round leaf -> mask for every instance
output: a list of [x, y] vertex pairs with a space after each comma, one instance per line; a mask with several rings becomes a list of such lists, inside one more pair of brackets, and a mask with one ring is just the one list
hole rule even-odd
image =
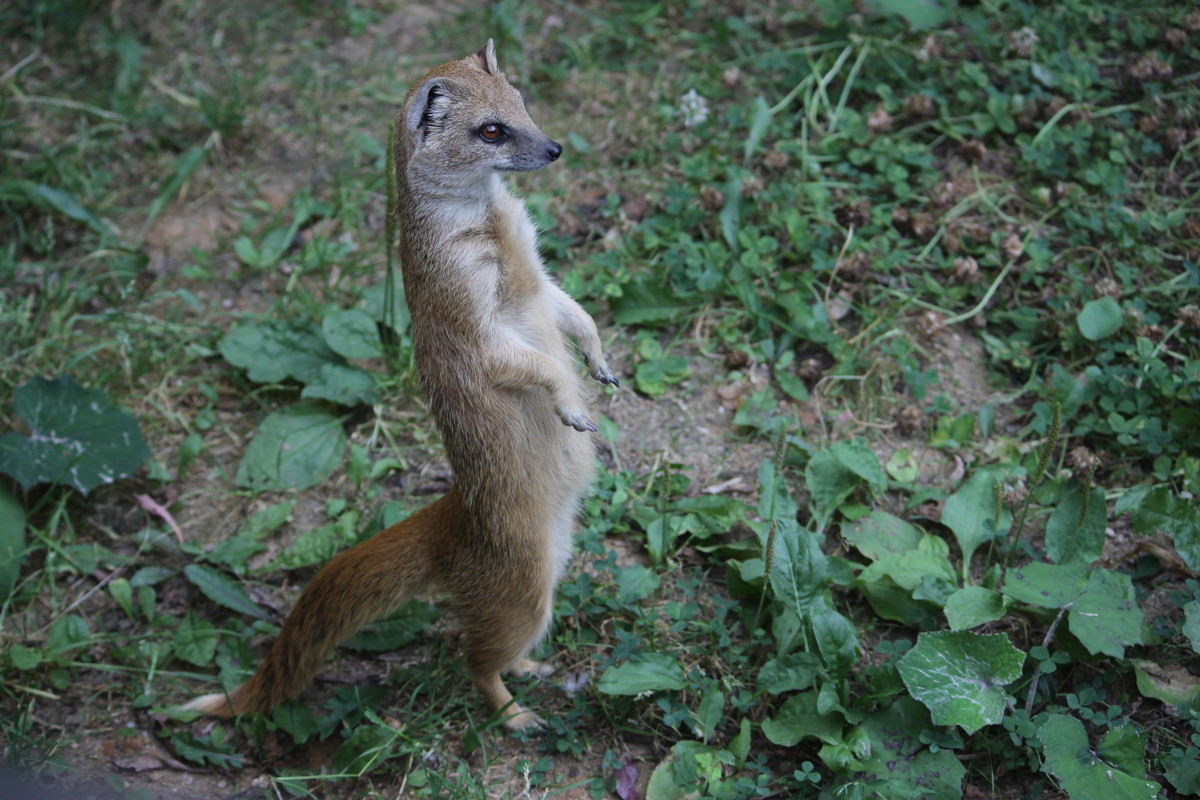
[[322, 320], [322, 331], [326, 342], [330, 348], [346, 358], [354, 359], [376, 358], [382, 354], [381, 342], [376, 323], [363, 311], [355, 309], [329, 311]]
[[969, 586], [954, 592], [945, 603], [944, 612], [952, 630], [961, 630], [974, 627], [1002, 618], [1006, 612], [1002, 595], [992, 590], [979, 586]]
[[1084, 337], [1092, 341], [1103, 339], [1118, 331], [1122, 326], [1123, 318], [1120, 306], [1114, 298], [1106, 296], [1087, 302], [1077, 316], [1077, 325]]
[[26, 490], [37, 484], [51, 482], [72, 487], [85, 494], [97, 486], [130, 476], [150, 455], [136, 418], [113, 403], [102, 391], [82, 386], [63, 374], [54, 380], [35, 378], [13, 393], [13, 410], [31, 429], [28, 439], [13, 431], [0, 436], [0, 471], [13, 476]]
[[912, 696], [928, 707], [936, 724], [961, 726], [970, 734], [987, 725], [1000, 723], [1009, 697], [1005, 687], [1020, 677], [1025, 654], [1015, 648], [1004, 634], [979, 635], [964, 631], [941, 631], [919, 634], [917, 645], [898, 662], [897, 667]]

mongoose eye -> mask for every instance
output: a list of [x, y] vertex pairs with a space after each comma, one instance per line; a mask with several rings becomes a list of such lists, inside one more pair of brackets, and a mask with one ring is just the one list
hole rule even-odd
[[496, 142], [503, 138], [506, 133], [504, 129], [501, 125], [494, 123], [483, 124], [479, 130], [479, 134], [485, 141], [492, 142]]

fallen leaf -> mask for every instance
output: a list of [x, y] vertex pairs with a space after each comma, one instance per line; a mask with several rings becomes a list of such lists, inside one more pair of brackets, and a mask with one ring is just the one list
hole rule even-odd
[[639, 773], [636, 767], [631, 762], [626, 762], [616, 774], [615, 789], [618, 796], [623, 800], [640, 800], [640, 795], [637, 788]]
[[145, 755], [116, 759], [112, 762], [117, 768], [138, 773], [151, 770], [160, 769], [165, 766], [162, 760], [154, 756]]

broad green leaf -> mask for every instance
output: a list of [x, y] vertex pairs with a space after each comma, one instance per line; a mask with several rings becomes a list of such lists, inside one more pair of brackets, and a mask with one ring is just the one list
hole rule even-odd
[[682, 668], [670, 657], [657, 653], [650, 653], [620, 665], [608, 668], [597, 682], [597, 689], [605, 694], [616, 695], [639, 695], [646, 692], [670, 690], [679, 691], [687, 686]]
[[26, 537], [26, 516], [23, 508], [13, 493], [5, 486], [0, 483], [0, 606], [9, 597], [18, 580], [23, 562]]
[[1089, 499], [1086, 518], [1080, 519], [1083, 502], [1081, 494], [1072, 494], [1057, 507], [1047, 523], [1045, 538], [1047, 556], [1054, 562], [1063, 564], [1076, 562], [1090, 564], [1100, 558], [1105, 540], [1107, 520], [1104, 490], [1097, 488], [1092, 491]]
[[1200, 759], [1190, 756], [1181, 749], [1166, 753], [1160, 753], [1158, 757], [1163, 767], [1163, 774], [1179, 793], [1185, 795], [1200, 795]]
[[290, 500], [270, 505], [254, 513], [243, 522], [235, 535], [256, 540], [263, 539], [288, 521], [296, 504], [297, 500]]
[[686, 788], [690, 783], [719, 781], [723, 773], [724, 765], [723, 752], [715, 747], [692, 741], [679, 741], [672, 747], [670, 755], [656, 766], [649, 779], [646, 789], [646, 800], [678, 800], [690, 796]]
[[1043, 608], [1064, 608], [1086, 591], [1088, 570], [1083, 564], [1057, 565], [1034, 562], [1009, 571], [1003, 589], [1006, 595], [1020, 602]]
[[969, 586], [960, 589], [950, 596], [945, 604], [944, 611], [951, 630], [962, 630], [971, 628], [1000, 619], [1006, 614], [1006, 608], [1003, 597], [1000, 593], [981, 586]]
[[130, 476], [151, 455], [136, 418], [116, 405], [100, 390], [82, 386], [64, 374], [53, 380], [36, 377], [13, 392], [13, 409], [31, 430], [28, 439], [13, 431], [0, 436], [0, 471], [12, 476], [27, 490], [37, 484], [51, 482], [72, 487], [84, 494], [99, 486]]
[[267, 549], [267, 544], [251, 538], [238, 535], [234, 535], [218, 541], [209, 549], [203, 552], [202, 559], [212, 564], [225, 565], [238, 575], [245, 573], [248, 562], [254, 555]]
[[881, 490], [886, 487], [886, 476], [876, 456], [864, 443], [857, 441], [841, 441], [817, 453], [809, 460], [805, 470], [806, 481], [819, 519], [827, 520], [861, 482], [867, 482], [874, 490]]
[[930, 577], [940, 578], [951, 583], [955, 583], [956, 577], [953, 566], [947, 558], [939, 553], [919, 549], [884, 555], [865, 568], [858, 576], [861, 583], [876, 583], [884, 576], [890, 577], [896, 584], [910, 591], [914, 590]]
[[818, 597], [823, 597], [827, 589], [828, 559], [821, 549], [816, 535], [802, 528], [792, 519], [780, 519], [777, 526], [770, 579], [773, 593], [797, 613], [803, 613], [812, 606]]
[[27, 647], [19, 644], [14, 644], [8, 649], [8, 654], [14, 667], [19, 670], [29, 670], [37, 668], [43, 662], [43, 651], [39, 649]]
[[735, 767], [741, 769], [744, 765], [747, 758], [751, 743], [751, 724], [748, 718], [743, 717], [740, 721], [738, 734], [730, 741], [728, 748], [735, 758]]
[[1132, 724], [1127, 721], [1108, 729], [1101, 739], [1098, 750], [1100, 756], [1123, 771], [1135, 777], [1144, 779], [1146, 775], [1145, 753], [1146, 745], [1146, 734], [1140, 731]]
[[151, 565], [142, 568], [135, 572], [130, 579], [130, 585], [136, 588], [152, 586], [176, 574], [176, 570]]
[[348, 359], [366, 359], [379, 357], [382, 353], [382, 346], [376, 322], [366, 313], [356, 309], [340, 309], [328, 312], [322, 322], [322, 331], [326, 342], [333, 351]]
[[885, 781], [887, 800], [910, 800], [934, 798], [961, 798], [965, 769], [951, 750], [942, 749], [933, 753], [922, 743], [921, 736], [930, 726], [929, 713], [912, 698], [900, 696], [881, 710], [867, 715], [860, 727], [869, 744], [869, 751], [861, 756], [862, 771], [854, 776], [863, 779]]
[[774, 744], [788, 747], [792, 747], [805, 738], [813, 738], [829, 744], [834, 744], [840, 741], [843, 727], [841, 716], [836, 713], [821, 714], [817, 712], [817, 693], [811, 691], [793, 695], [787, 699], [776, 714], [763, 720], [762, 729], [766, 738]]
[[334, 363], [322, 364], [316, 377], [307, 383], [301, 393], [303, 399], [327, 400], [344, 406], [365, 405], [375, 405], [379, 400], [379, 389], [371, 374], [358, 366]]
[[1137, 604], [1131, 578], [1127, 575], [1097, 568], [1089, 577], [1086, 592], [1073, 603], [1068, 614], [1069, 629], [1092, 654], [1102, 653], [1124, 659], [1126, 646], [1143, 643], [1144, 614]]
[[660, 583], [660, 579], [654, 570], [639, 564], [634, 563], [618, 568], [615, 574], [618, 601], [623, 604], [631, 604], [648, 597], [656, 591]]
[[46, 643], [51, 653], [60, 654], [72, 649], [88, 644], [91, 640], [91, 630], [86, 620], [81, 616], [74, 614], [68, 614], [55, 620], [47, 636]]
[[828, 450], [837, 458], [840, 463], [867, 483], [874, 491], [882, 491], [886, 489], [887, 483], [886, 476], [877, 456], [866, 443], [860, 440], [844, 440], [833, 443]]
[[1078, 327], [1083, 336], [1092, 341], [1097, 341], [1105, 338], [1115, 333], [1123, 326], [1123, 316], [1119, 303], [1112, 297], [1106, 296], [1086, 302], [1076, 318]]
[[868, 558], [874, 560], [888, 554], [895, 554], [917, 549], [923, 535], [920, 529], [886, 512], [875, 510], [858, 520], [842, 525], [842, 537]]
[[133, 587], [127, 578], [118, 578], [110, 582], [108, 586], [109, 593], [130, 619], [134, 618], [133, 591]]
[[797, 503], [793, 500], [786, 482], [777, 472], [773, 461], [765, 460], [760, 463], [758, 472], [759, 494], [757, 510], [762, 519], [766, 521], [773, 519], [795, 519], [799, 510]]
[[345, 433], [339, 418], [315, 403], [303, 402], [274, 412], [264, 419], [248, 447], [235, 479], [236, 485], [258, 490], [279, 489], [306, 489], [327, 478], [341, 462], [345, 451]]
[[286, 702], [278, 705], [272, 711], [272, 721], [292, 738], [293, 742], [298, 744], [306, 742], [319, 727], [318, 720], [306, 704], [299, 702]]
[[189, 610], [176, 629], [173, 641], [173, 648], [176, 655], [185, 661], [197, 666], [206, 666], [211, 662], [216, 650], [217, 640], [217, 632], [215, 626], [208, 620], [197, 616]]
[[[836, 678], [848, 678], [853, 664], [859, 659], [859, 645], [854, 626], [839, 612], [826, 608], [811, 612], [812, 633], [821, 657], [830, 675]], [[825, 685], [832, 687], [832, 682]]]
[[936, 724], [960, 726], [970, 734], [987, 725], [1000, 723], [1009, 697], [1006, 686], [1020, 677], [1025, 654], [1015, 648], [1004, 634], [979, 635], [965, 631], [941, 631], [919, 634], [917, 645], [897, 662], [897, 667], [912, 696], [928, 707]]
[[237, 612], [263, 620], [270, 620], [269, 615], [253, 602], [239, 583], [217, 570], [198, 564], [189, 564], [184, 569], [184, 573], [188, 580], [200, 590], [210, 600]]
[[1154, 800], [1161, 788], [1159, 784], [1124, 772], [1114, 762], [1098, 749], [1094, 751], [1090, 746], [1083, 725], [1076, 719], [1065, 715], [1055, 714], [1048, 717], [1038, 730], [1038, 737], [1043, 744], [1044, 769], [1058, 778], [1063, 788], [1073, 800]]
[[915, 30], [926, 30], [940, 27], [952, 18], [953, 6], [938, 0], [868, 0], [868, 6], [880, 13], [903, 18]]
[[248, 236], [242, 236], [238, 237], [234, 242], [233, 247], [235, 253], [244, 264], [251, 267], [256, 268], [264, 266], [264, 259]]
[[321, 366], [328, 364], [345, 364], [344, 360], [327, 345], [320, 330], [312, 323], [290, 320], [267, 320], [260, 322], [237, 324], [217, 345], [222, 355], [230, 364], [247, 370], [248, 378], [259, 383], [278, 383], [291, 378], [306, 384], [320, 379]]
[[933, 604], [914, 599], [912, 590], [901, 588], [890, 578], [883, 576], [880, 580], [865, 582], [859, 580], [856, 584], [866, 597], [875, 613], [883, 618], [899, 622], [918, 628], [937, 627], [937, 609]]
[[1181, 628], [1181, 632], [1189, 639], [1191, 647], [1194, 652], [1200, 653], [1200, 601], [1194, 599], [1183, 606], [1184, 616], [1184, 622]]
[[812, 685], [822, 664], [815, 655], [810, 653], [796, 653], [769, 660], [758, 673], [757, 689], [774, 695], [808, 689]]
[[964, 579], [968, 576], [971, 558], [979, 545], [1001, 532], [1007, 530], [1011, 523], [1011, 512], [1001, 506], [999, 517], [999, 529], [995, 525], [997, 517], [997, 500], [995, 494], [995, 487], [1001, 476], [998, 470], [984, 469], [976, 473], [957, 491], [947, 499], [944, 505], [941, 520], [955, 535], [963, 557], [962, 572]]
[[1103, 653], [1123, 659], [1125, 647], [1142, 642], [1143, 613], [1136, 603], [1131, 579], [1126, 575], [1103, 569], [1091, 571], [1083, 564], [1059, 565], [1032, 563], [1010, 571], [1003, 592], [1018, 601], [1045, 608], [1067, 608], [1069, 629], [1092, 654]]
[[706, 744], [716, 730], [722, 719], [725, 705], [725, 694], [719, 690], [719, 684], [714, 680], [705, 690], [701, 699], [696, 715], [696, 732]]

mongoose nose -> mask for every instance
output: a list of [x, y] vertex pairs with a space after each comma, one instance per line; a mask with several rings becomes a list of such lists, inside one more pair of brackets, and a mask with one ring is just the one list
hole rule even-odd
[[557, 160], [560, 156], [562, 152], [562, 146], [558, 143], [553, 141], [549, 141], [547, 149], [547, 156], [552, 161]]

